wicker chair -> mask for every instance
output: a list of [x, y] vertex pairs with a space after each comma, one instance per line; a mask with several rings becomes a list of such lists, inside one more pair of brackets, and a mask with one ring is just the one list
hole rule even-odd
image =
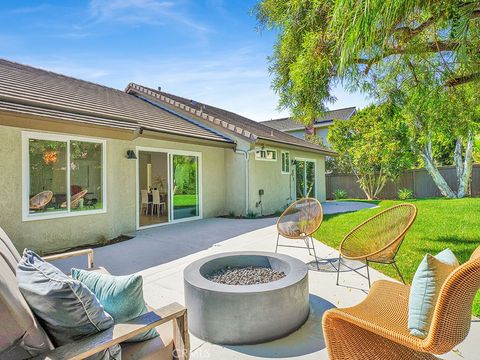
[[323, 317], [323, 329], [330, 360], [364, 360], [387, 359], [391, 360], [416, 359], [438, 359], [434, 355], [444, 354], [450, 351], [465, 339], [470, 329], [472, 304], [476, 293], [480, 287], [480, 247], [478, 247], [467, 262], [453, 271], [442, 286], [434, 311], [432, 323], [427, 338], [421, 339], [409, 334], [408, 325], [408, 303], [410, 286], [383, 280], [374, 283], [367, 298], [359, 304], [353, 307], [341, 309], [333, 309], [326, 312]]
[[[71, 196], [70, 203], [70, 207], [71, 209], [78, 208], [78, 207], [80, 204], [80, 200], [84, 198], [87, 194], [88, 193], [88, 189], [85, 189]], [[61, 208], [65, 208], [67, 207], [67, 203], [65, 202], [64, 201], [61, 205]]]
[[342, 258], [353, 260], [360, 260], [366, 262], [367, 275], [369, 286], [371, 286], [369, 270], [369, 262], [387, 264], [391, 264], [396, 270], [405, 285], [404, 279], [395, 261], [395, 257], [403, 241], [407, 232], [415, 220], [417, 212], [415, 205], [405, 203], [391, 207], [375, 215], [356, 227], [349, 233], [345, 237], [340, 245], [339, 252], [339, 261], [337, 269], [337, 286], [339, 281], [341, 262]]
[[43, 210], [46, 205], [52, 200], [53, 196], [53, 192], [48, 190], [47, 191], [43, 191], [35, 195], [30, 199], [29, 204], [29, 209], [32, 210]]
[[[323, 218], [323, 210], [319, 201], [313, 198], [303, 198], [291, 204], [282, 214], [277, 221], [277, 228], [278, 232], [275, 252], [277, 252], [278, 247], [285, 247], [304, 248], [308, 249], [310, 255], [312, 255], [311, 250], [313, 250], [317, 267], [319, 270], [318, 260], [316, 254], [313, 237], [311, 236], [321, 225]], [[279, 244], [280, 235], [281, 236], [288, 239], [303, 240], [306, 246], [283, 245]]]

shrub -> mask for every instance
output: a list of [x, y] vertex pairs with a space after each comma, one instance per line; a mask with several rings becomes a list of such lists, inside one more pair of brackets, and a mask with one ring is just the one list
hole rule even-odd
[[257, 217], [257, 213], [253, 211], [249, 211], [246, 215], [247, 218], [252, 219], [256, 218]]
[[397, 194], [399, 199], [402, 200], [412, 199], [414, 196], [413, 192], [412, 190], [407, 188], [402, 188], [404, 189], [400, 189]]
[[347, 192], [345, 190], [341, 189], [336, 189], [333, 193], [334, 198], [337, 200], [342, 199], [346, 199], [347, 197]]

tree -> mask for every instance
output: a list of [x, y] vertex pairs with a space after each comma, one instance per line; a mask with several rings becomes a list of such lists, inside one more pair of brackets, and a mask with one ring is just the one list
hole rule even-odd
[[[290, 108], [294, 117], [308, 124], [325, 110], [326, 103], [332, 102], [331, 88], [340, 82], [350, 88], [367, 91], [380, 103], [396, 100], [405, 107], [404, 116], [410, 129], [412, 149], [420, 154], [426, 167], [443, 195], [450, 197], [463, 197], [468, 186], [473, 154], [473, 136], [478, 120], [478, 96], [471, 96], [479, 92], [480, 70], [480, 1], [445, 0], [441, 1], [403, 0], [289, 0], [285, 1], [263, 0], [255, 10], [261, 26], [280, 30], [270, 62], [270, 69], [274, 76], [272, 87], [280, 94], [280, 107]], [[453, 191], [439, 172], [435, 160], [434, 149], [446, 144], [450, 145], [455, 140], [453, 161], [456, 165], [459, 183], [457, 191]]]
[[359, 112], [347, 121], [335, 120], [329, 131], [328, 140], [332, 145], [334, 150], [340, 154], [339, 162], [344, 164], [348, 164], [351, 170], [355, 175], [361, 188], [369, 199], [377, 198], [387, 181], [397, 179], [405, 170], [411, 167], [414, 157], [409, 149], [408, 136], [408, 130], [404, 122], [397, 120], [398, 115], [395, 106], [371, 106]]
[[480, 136], [477, 136], [474, 141], [474, 160], [476, 163], [480, 163]]

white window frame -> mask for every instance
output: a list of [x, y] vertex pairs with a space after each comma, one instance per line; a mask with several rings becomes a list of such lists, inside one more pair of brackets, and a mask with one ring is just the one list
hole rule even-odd
[[[281, 173], [284, 174], [289, 174], [291, 173], [291, 169], [290, 152], [288, 151], [281, 151]], [[283, 166], [284, 164], [283, 159], [283, 154], [288, 155], [288, 162], [285, 163], [288, 164], [288, 171], [284, 171]]]
[[[265, 161], [276, 162], [278, 158], [278, 153], [276, 149], [270, 148], [256, 148], [255, 151], [255, 159], [259, 161]], [[275, 154], [275, 159], [262, 158], [262, 157], [257, 156], [257, 152], [259, 152], [260, 151], [265, 151], [265, 155], [268, 151], [274, 152]]]
[[[34, 132], [22, 131], [22, 221], [31, 221], [80, 216], [107, 213], [107, 151], [106, 140], [102, 139], [52, 133]], [[48, 213], [38, 213], [32, 214], [29, 212], [30, 190], [30, 170], [29, 139], [57, 141], [67, 142], [67, 154], [68, 164], [70, 164], [70, 141], [82, 141], [102, 144], [102, 209], [88, 209], [71, 212], [70, 207], [70, 166], [67, 166], [66, 176], [67, 202], [67, 207], [65, 211], [52, 212]]]

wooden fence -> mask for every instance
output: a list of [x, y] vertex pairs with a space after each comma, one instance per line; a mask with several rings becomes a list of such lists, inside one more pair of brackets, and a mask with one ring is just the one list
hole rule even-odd
[[[399, 189], [406, 188], [411, 189], [417, 198], [434, 197], [441, 197], [440, 192], [428, 173], [425, 169], [407, 170], [397, 181], [393, 182], [389, 181], [380, 193], [379, 198], [384, 199], [395, 199]], [[326, 187], [327, 199], [334, 199], [333, 192], [337, 189], [342, 189], [346, 191], [348, 198], [367, 198], [359, 186], [356, 177], [351, 174], [328, 174], [326, 177]], [[457, 190], [457, 183], [456, 170], [454, 166], [446, 166], [438, 169], [442, 175], [453, 190]], [[471, 196], [480, 196], [480, 164], [473, 165], [472, 181], [470, 191]]]

